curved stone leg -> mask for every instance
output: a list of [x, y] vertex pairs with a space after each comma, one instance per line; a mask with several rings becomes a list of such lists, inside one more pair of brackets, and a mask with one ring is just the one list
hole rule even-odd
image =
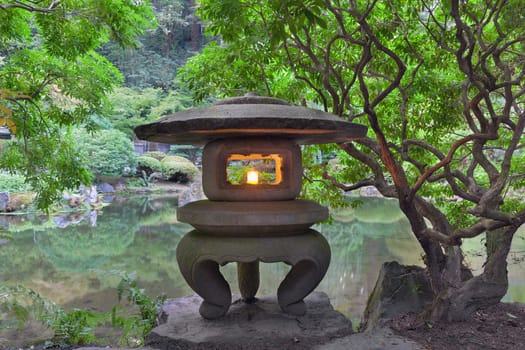
[[194, 291], [204, 299], [200, 307], [199, 311], [202, 317], [208, 319], [215, 319], [224, 316], [230, 307], [232, 298], [230, 288], [227, 282], [219, 271], [219, 264], [210, 260], [204, 260], [191, 265], [179, 264], [181, 271], [187, 282]]
[[207, 319], [213, 319], [218, 318], [226, 314], [231, 304], [232, 297], [230, 288], [219, 269], [219, 263], [209, 258], [209, 256], [203, 248], [202, 239], [206, 238], [195, 231], [191, 231], [182, 238], [177, 247], [176, 254], [179, 268], [184, 278], [190, 287], [200, 296], [204, 299], [199, 310], [201, 316]]
[[232, 297], [230, 287], [219, 270], [219, 264], [213, 261], [207, 260], [195, 264], [193, 270], [194, 289], [204, 300], [199, 310], [201, 316], [207, 319], [214, 319], [224, 316], [230, 307]]
[[249, 304], [254, 303], [256, 300], [255, 296], [258, 290], [260, 281], [259, 266], [258, 260], [253, 262], [237, 262], [237, 268], [238, 282], [239, 288], [243, 301]]
[[306, 306], [303, 300], [319, 283], [322, 278], [322, 275], [320, 279], [315, 262], [303, 260], [294, 265], [283, 281], [280, 285], [277, 292], [278, 302], [282, 310], [287, 313], [298, 316], [306, 314]]
[[330, 261], [330, 248], [327, 241], [318, 233], [315, 243], [310, 242], [305, 248], [305, 252], [309, 252], [303, 258], [294, 263], [291, 269], [279, 287], [277, 292], [278, 302], [282, 310], [287, 313], [298, 316], [306, 314], [306, 306], [303, 299], [314, 290], [323, 278], [328, 268]]
[[182, 238], [177, 247], [177, 260], [181, 273], [191, 288], [204, 299], [199, 312], [204, 318], [213, 319], [225, 315], [231, 304], [231, 289], [219, 270], [219, 266], [232, 262], [239, 262], [238, 266], [239, 288], [244, 299], [254, 301], [259, 284], [259, 261], [270, 263], [275, 262], [284, 262], [293, 266], [279, 287], [277, 293], [279, 305], [283, 311], [295, 315], [302, 315], [307, 311], [303, 299], [314, 290], [326, 273], [330, 260], [330, 248], [325, 238], [316, 231], [311, 229], [301, 234], [291, 236], [265, 237], [227, 237], [205, 234], [195, 230], [190, 232]]

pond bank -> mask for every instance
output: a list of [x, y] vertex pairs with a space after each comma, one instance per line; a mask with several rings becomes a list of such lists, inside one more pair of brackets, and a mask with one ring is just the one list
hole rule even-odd
[[[225, 317], [211, 321], [202, 319], [198, 311], [201, 301], [200, 297], [194, 296], [168, 300], [163, 307], [160, 325], [152, 330], [146, 339], [146, 347], [138, 348], [142, 350], [161, 349], [180, 349], [195, 350], [199, 349], [232, 350], [240, 349], [261, 350], [269, 349], [320, 350], [370, 350], [374, 349], [403, 350], [422, 350], [427, 349], [412, 340], [396, 335], [389, 328], [380, 328], [364, 333], [353, 333], [352, 322], [340, 313], [334, 310], [326, 294], [321, 292], [314, 292], [305, 299], [308, 309], [307, 315], [301, 316], [290, 316], [282, 313], [275, 297], [261, 297], [255, 304], [245, 304], [240, 301], [234, 302]], [[104, 348], [84, 347], [80, 350], [101, 350]]]
[[[178, 308], [172, 308], [166, 324], [160, 326], [153, 330], [154, 335], [147, 346], [138, 348], [140, 350], [169, 349], [239, 349], [262, 350], [270, 349], [353, 350], [439, 350], [447, 349], [468, 350], [474, 349], [493, 350], [524, 350], [525, 344], [522, 340], [525, 329], [525, 305], [518, 303], [500, 303], [475, 313], [471, 320], [465, 322], [430, 324], [414, 328], [409, 323], [410, 315], [388, 322], [386, 326], [360, 333], [344, 334], [350, 322], [334, 311], [323, 293], [314, 292], [306, 301], [310, 308], [314, 308], [313, 315], [300, 317], [289, 317], [282, 314], [267, 312], [272, 308], [267, 306], [242, 305], [232, 310], [233, 316], [226, 317], [221, 321], [205, 321], [198, 316], [198, 302], [193, 301], [198, 297], [188, 297], [171, 300], [167, 304], [183, 305]], [[82, 347], [77, 350], [104, 350], [108, 347]], [[177, 322], [184, 322], [184, 327], [177, 326]], [[166, 328], [170, 329], [172, 333], [166, 333]]]
[[[177, 196], [181, 195], [189, 189], [198, 186], [200, 189], [200, 184], [195, 183], [189, 184], [183, 184], [165, 181], [156, 181], [145, 187], [137, 187], [127, 186], [123, 183], [109, 184], [111, 183], [102, 183], [96, 186], [83, 187], [76, 193], [72, 193], [64, 192], [62, 196], [62, 202], [55, 205], [50, 208], [51, 212], [66, 208], [70, 209], [80, 207], [84, 204], [95, 206], [97, 203], [110, 202], [116, 197], [124, 197], [136, 194], [140, 195], [149, 194]], [[11, 215], [26, 214], [35, 198], [37, 193], [31, 192], [0, 192], [0, 215], [4, 214]]]

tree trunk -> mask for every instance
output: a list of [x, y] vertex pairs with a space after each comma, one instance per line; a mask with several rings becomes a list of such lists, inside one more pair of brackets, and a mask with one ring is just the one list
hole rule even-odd
[[431, 312], [431, 319], [435, 321], [461, 321], [467, 319], [471, 314], [477, 310], [500, 302], [507, 291], [508, 286], [507, 269], [507, 258], [514, 234], [518, 227], [511, 227], [487, 233], [487, 259], [485, 263], [483, 272], [479, 275], [457, 284], [446, 281], [448, 284], [447, 288], [439, 293], [434, 302]]
[[[190, 27], [190, 37], [191, 49], [196, 52], [199, 51], [201, 43], [201, 23], [199, 18], [194, 15], [193, 15], [191, 20]], [[195, 10], [196, 5], [194, 0], [190, 0], [189, 5], [190, 8]], [[193, 10], [193, 14], [194, 13], [196, 12]]]
[[198, 21], [197, 19], [193, 19], [191, 25], [190, 33], [191, 37], [191, 46], [192, 50], [196, 52], [199, 51], [200, 47], [201, 31], [201, 25]]

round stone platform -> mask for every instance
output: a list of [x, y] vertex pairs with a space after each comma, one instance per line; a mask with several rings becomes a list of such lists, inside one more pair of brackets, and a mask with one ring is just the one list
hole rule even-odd
[[199, 231], [212, 235], [243, 237], [263, 236], [270, 235], [274, 236], [300, 234], [305, 232], [315, 223], [328, 219], [328, 209], [314, 202], [306, 200], [297, 200], [262, 202], [235, 202], [202, 200], [189, 203], [177, 210], [177, 217], [179, 221], [190, 224]]

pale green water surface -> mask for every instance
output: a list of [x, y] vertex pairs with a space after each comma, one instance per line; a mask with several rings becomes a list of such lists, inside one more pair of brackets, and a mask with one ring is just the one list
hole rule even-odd
[[[97, 212], [65, 215], [61, 217], [0, 216], [0, 225], [12, 232], [13, 240], [0, 244], [0, 283], [10, 285], [20, 284], [33, 289], [55, 302], [67, 307], [79, 307], [107, 311], [117, 303], [116, 287], [120, 279], [119, 272], [136, 272], [139, 285], [152, 297], [163, 293], [170, 297], [180, 297], [193, 293], [179, 273], [174, 251], [182, 236], [192, 228], [176, 221], [177, 200], [169, 197], [138, 197], [116, 201]], [[383, 262], [396, 260], [402, 264], [422, 264], [421, 251], [395, 201], [379, 198], [362, 198], [362, 206], [333, 211], [333, 224], [321, 224], [314, 227], [328, 238], [332, 251], [332, 261], [327, 274], [317, 289], [328, 294], [335, 308], [355, 321], [359, 320]], [[510, 289], [504, 300], [525, 302], [525, 233], [522, 229], [515, 238], [509, 258]], [[261, 264], [261, 295], [273, 295], [290, 267], [278, 264]], [[465, 244], [469, 264], [478, 272], [483, 261], [482, 243], [479, 239]], [[223, 267], [224, 274], [236, 293], [236, 275], [233, 263]]]

